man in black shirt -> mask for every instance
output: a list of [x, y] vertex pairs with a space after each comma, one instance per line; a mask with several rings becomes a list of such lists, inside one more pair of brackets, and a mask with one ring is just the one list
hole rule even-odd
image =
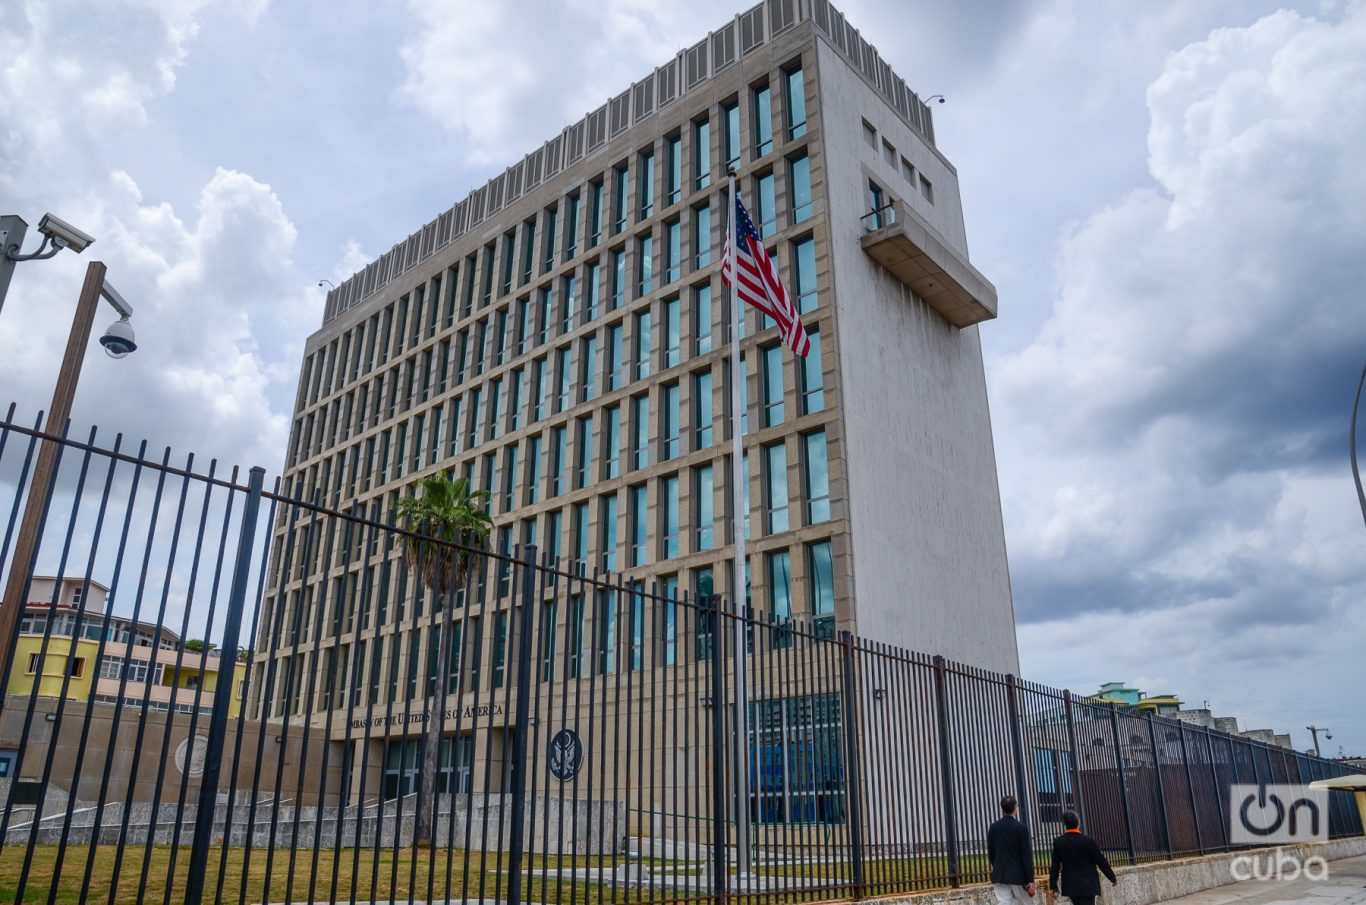
[[1030, 903], [1035, 891], [1031, 841], [1028, 829], [1015, 815], [1017, 803], [1015, 796], [1005, 795], [1000, 802], [1004, 815], [990, 826], [987, 836], [988, 857], [991, 865], [991, 879], [998, 903], [1005, 905], [1016, 903]]
[[[1069, 898], [1074, 905], [1093, 905], [1101, 890], [1097, 871], [1097, 867], [1115, 885], [1117, 881], [1116, 875], [1096, 842], [1080, 832], [1078, 814], [1067, 810], [1061, 816], [1066, 831], [1055, 839], [1049, 881], [1051, 889]], [[1061, 887], [1058, 881], [1061, 873]]]

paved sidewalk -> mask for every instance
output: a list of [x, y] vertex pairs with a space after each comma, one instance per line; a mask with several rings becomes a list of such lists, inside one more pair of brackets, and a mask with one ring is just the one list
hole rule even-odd
[[1290, 881], [1252, 880], [1221, 887], [1170, 900], [1162, 905], [1231, 905], [1235, 903], [1254, 903], [1258, 905], [1279, 905], [1283, 903], [1311, 902], [1315, 905], [1366, 905], [1366, 855], [1328, 862], [1328, 878], [1321, 881], [1301, 879]]

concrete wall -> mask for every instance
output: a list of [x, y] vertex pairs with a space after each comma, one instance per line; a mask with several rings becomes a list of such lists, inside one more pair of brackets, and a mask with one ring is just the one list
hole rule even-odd
[[[1237, 882], [1231, 870], [1235, 858], [1254, 858], [1260, 871], [1279, 854], [1303, 860], [1316, 856], [1330, 861], [1366, 854], [1366, 837], [1354, 837], [1321, 844], [1289, 846], [1149, 863], [1133, 867], [1115, 867], [1120, 882], [1115, 888], [1102, 881], [1102, 896], [1096, 900], [1101, 905], [1149, 905]], [[983, 885], [955, 891], [943, 891], [920, 895], [891, 897], [881, 900], [885, 903], [912, 903], [922, 905], [995, 905], [996, 899], [991, 886]]]
[[[905, 201], [966, 255], [966, 242], [955, 173], [947, 162], [895, 116], [857, 73], [823, 42], [817, 42], [835, 294], [854, 569], [853, 584], [857, 630], [864, 636], [1006, 672], [1019, 672], [997, 477], [978, 329], [956, 329], [874, 262], [859, 246], [869, 178]], [[935, 185], [932, 206], [899, 173], [902, 155]], [[887, 165], [880, 144], [884, 138], [896, 148], [897, 170]], [[863, 120], [879, 130], [876, 149], [865, 143]]]

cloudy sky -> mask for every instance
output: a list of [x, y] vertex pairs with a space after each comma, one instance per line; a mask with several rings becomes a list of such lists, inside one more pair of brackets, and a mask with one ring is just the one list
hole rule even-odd
[[[1361, 664], [1366, 637], [1366, 538], [1346, 459], [1346, 422], [1366, 348], [1366, 168], [1366, 7], [1359, 3], [907, 2], [847, 0], [838, 4], [916, 90], [950, 97], [935, 110], [940, 147], [959, 167], [973, 260], [999, 287], [1002, 317], [983, 328], [1022, 658], [1027, 676], [1082, 691], [1118, 679], [1242, 717], [1244, 726], [1289, 730], [1303, 748], [1306, 723], [1329, 724], [1349, 752], [1366, 753]], [[0, 209], [36, 219], [49, 209], [99, 238], [91, 253], [21, 266], [0, 319], [0, 394], [31, 411], [46, 401], [86, 258], [106, 260], [112, 281], [135, 305], [141, 353], [115, 363], [97, 352], [88, 358], [75, 417], [234, 463], [280, 468], [302, 344], [321, 319], [320, 277], [337, 281], [739, 8], [731, 0], [369, 3], [293, 4], [267, 0], [0, 0]]]

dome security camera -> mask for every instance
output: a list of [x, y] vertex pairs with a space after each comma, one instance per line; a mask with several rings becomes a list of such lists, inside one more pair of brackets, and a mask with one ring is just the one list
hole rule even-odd
[[134, 336], [134, 332], [128, 317], [123, 316], [108, 327], [100, 341], [106, 352], [111, 358], [121, 359], [136, 350], [137, 346]]

